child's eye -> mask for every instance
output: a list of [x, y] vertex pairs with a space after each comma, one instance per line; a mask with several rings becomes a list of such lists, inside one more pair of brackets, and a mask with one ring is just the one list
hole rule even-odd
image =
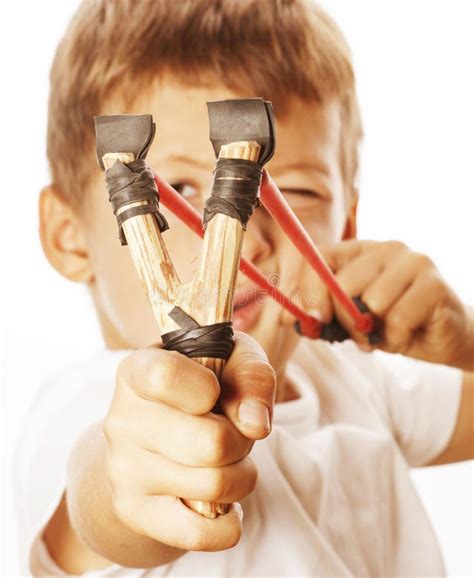
[[192, 200], [196, 198], [198, 194], [198, 192], [195, 187], [187, 183], [177, 182], [179, 183], [171, 183], [171, 186], [181, 195], [188, 200]]
[[324, 200], [324, 195], [313, 189], [285, 187], [281, 189], [282, 192], [291, 208], [297, 213], [301, 213], [305, 212], [312, 213], [321, 209], [321, 201]]
[[321, 198], [322, 196], [320, 193], [314, 190], [307, 189], [301, 188], [284, 188], [286, 189], [282, 189], [282, 191], [285, 195], [287, 194], [292, 195], [296, 195], [308, 198]]

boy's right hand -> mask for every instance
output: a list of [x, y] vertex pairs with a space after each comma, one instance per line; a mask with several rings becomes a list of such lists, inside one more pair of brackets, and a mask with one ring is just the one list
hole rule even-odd
[[[242, 510], [238, 502], [254, 490], [257, 479], [257, 469], [248, 455], [255, 440], [265, 438], [270, 432], [276, 386], [275, 374], [260, 346], [246, 334], [238, 333], [236, 345], [221, 377], [223, 392], [215, 375], [208, 369], [178, 353], [155, 348], [140, 349], [125, 359], [118, 368], [115, 395], [104, 424], [104, 431], [108, 444], [107, 476], [110, 482], [113, 509], [120, 521], [132, 531], [171, 546], [186, 550], [218, 551], [232, 547], [239, 541], [242, 528]], [[232, 503], [229, 512], [210, 520], [187, 508], [178, 497], [195, 500]], [[218, 399], [224, 415], [210, 413]]]

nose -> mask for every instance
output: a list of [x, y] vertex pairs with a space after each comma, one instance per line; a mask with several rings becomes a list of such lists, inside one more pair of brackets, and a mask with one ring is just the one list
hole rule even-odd
[[263, 215], [264, 210], [261, 208], [257, 208], [249, 220], [247, 225], [247, 229], [244, 236], [242, 255], [255, 265], [268, 259], [273, 254], [273, 244], [271, 238], [270, 224], [268, 221], [268, 215]]

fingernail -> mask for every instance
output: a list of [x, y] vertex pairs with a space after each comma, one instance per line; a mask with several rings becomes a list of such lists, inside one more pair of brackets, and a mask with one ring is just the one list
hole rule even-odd
[[309, 315], [315, 318], [319, 321], [322, 322], [324, 321], [322, 313], [319, 310], [315, 309], [311, 309], [307, 311], [308, 315]]
[[246, 400], [240, 404], [238, 413], [239, 421], [244, 425], [259, 429], [263, 429], [266, 431], [270, 431], [270, 421], [268, 408], [262, 403], [255, 400]]
[[238, 502], [233, 502], [234, 506], [238, 513], [240, 520], [242, 521], [244, 517], [244, 514], [243, 509], [240, 503]]

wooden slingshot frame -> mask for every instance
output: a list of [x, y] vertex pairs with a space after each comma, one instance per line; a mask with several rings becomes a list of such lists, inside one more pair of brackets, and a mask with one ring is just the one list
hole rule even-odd
[[[161, 332], [165, 334], [182, 329], [173, 318], [172, 313], [178, 307], [202, 327], [232, 321], [234, 292], [241, 254], [244, 232], [244, 227], [240, 221], [221, 213], [215, 214], [207, 223], [199, 264], [193, 280], [187, 284], [181, 283], [166, 247], [155, 214], [145, 213], [132, 216], [121, 223], [121, 233], [129, 247], [131, 256]], [[219, 159], [242, 159], [253, 163], [266, 162], [273, 153], [273, 118], [270, 104], [260, 99], [249, 99], [244, 101], [221, 101], [209, 104], [211, 124], [211, 139], [214, 133], [213, 144]], [[127, 165], [146, 155], [154, 134], [154, 126], [150, 116], [123, 115], [108, 117], [95, 117], [99, 162], [106, 171], [110, 171], [117, 163]], [[209, 503], [182, 499], [186, 505], [206, 517], [214, 517], [229, 510], [227, 504]], [[219, 377], [225, 364], [225, 359], [206, 357], [193, 357], [196, 361], [210, 369]], [[118, 219], [127, 210], [146, 207], [148, 200], [140, 200], [122, 204], [115, 212]], [[234, 114], [229, 113], [229, 107], [239, 114], [244, 110], [244, 122], [236, 127]], [[262, 150], [266, 156], [262, 160]]]
[[[250, 263], [241, 257], [245, 228], [239, 220], [223, 213], [215, 214], [208, 222], [204, 233], [200, 215], [166, 182], [154, 175], [162, 203], [204, 239], [196, 275], [190, 283], [181, 284], [162, 236], [163, 228], [154, 211], [150, 211], [150, 198], [122, 202], [114, 211], [119, 221], [122, 243], [128, 245], [133, 262], [145, 291], [162, 335], [181, 329], [175, 314], [177, 309], [184, 312], [201, 327], [232, 322], [235, 283], [239, 268], [262, 289], [298, 318], [298, 329], [304, 336], [334, 340], [318, 320], [310, 316], [275, 287]], [[237, 99], [208, 103], [211, 141], [218, 159], [241, 159], [262, 167], [273, 155], [275, 143], [273, 114], [271, 104], [260, 99]], [[334, 276], [271, 178], [264, 172], [260, 198], [266, 208], [353, 318], [358, 329], [373, 336], [374, 322], [370, 313], [361, 310], [340, 288]], [[150, 115], [96, 116], [97, 152], [99, 163], [107, 173], [145, 158], [154, 136], [154, 125]], [[229, 504], [210, 503], [180, 498], [187, 506], [202, 515], [211, 518], [228, 511]], [[219, 377], [225, 365], [225, 359], [213, 357], [192, 357], [195, 361], [210, 369]], [[121, 222], [125, 212], [131, 215]], [[239, 179], [229, 176], [230, 181]]]

